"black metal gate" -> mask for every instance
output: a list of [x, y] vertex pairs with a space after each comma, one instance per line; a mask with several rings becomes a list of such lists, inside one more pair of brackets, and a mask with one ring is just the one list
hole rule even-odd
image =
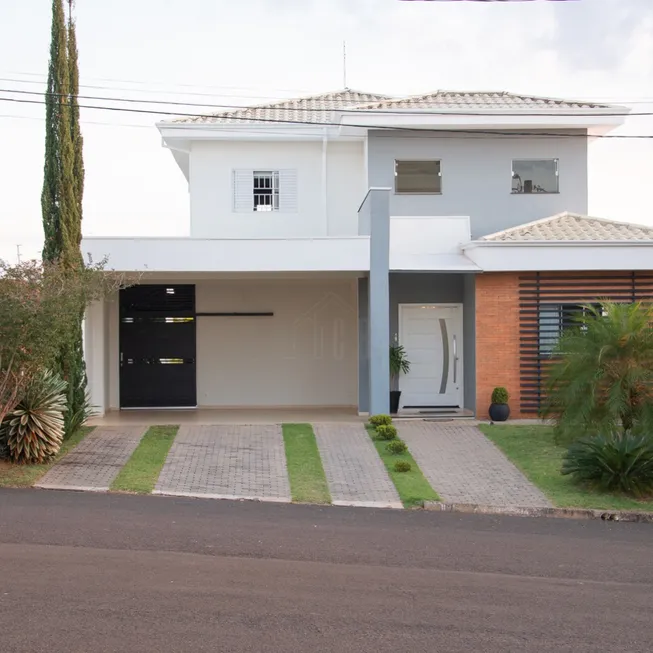
[[120, 408], [191, 407], [196, 405], [196, 338], [195, 285], [137, 285], [120, 291]]

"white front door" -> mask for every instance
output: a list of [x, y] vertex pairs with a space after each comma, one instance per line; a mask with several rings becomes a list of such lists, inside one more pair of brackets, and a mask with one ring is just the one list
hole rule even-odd
[[400, 305], [399, 322], [400, 326], [399, 341], [405, 348], [407, 357], [411, 364], [410, 373], [400, 376], [399, 385], [401, 392], [401, 407], [408, 408], [448, 407], [456, 408], [462, 407], [463, 399], [462, 360], [462, 305]]

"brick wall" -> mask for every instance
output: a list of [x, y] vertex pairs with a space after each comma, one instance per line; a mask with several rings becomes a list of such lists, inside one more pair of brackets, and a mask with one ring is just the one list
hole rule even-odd
[[476, 395], [477, 417], [486, 418], [493, 388], [499, 386], [505, 386], [510, 394], [511, 417], [520, 417], [519, 410], [520, 375], [519, 360], [520, 356], [519, 323], [519, 273], [486, 273], [477, 275], [476, 280]]

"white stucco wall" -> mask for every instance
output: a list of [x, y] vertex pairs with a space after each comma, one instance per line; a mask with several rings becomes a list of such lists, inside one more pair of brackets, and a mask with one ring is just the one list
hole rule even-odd
[[[200, 407], [357, 406], [358, 379], [357, 278], [336, 279], [270, 280], [261, 279], [201, 280], [196, 283], [196, 311], [201, 312], [274, 312], [273, 317], [229, 317], [201, 316], [197, 318], [197, 400]], [[110, 351], [109, 380], [109, 402], [112, 409], [119, 407], [119, 390], [118, 301], [108, 303]]]
[[[357, 209], [364, 196], [364, 159], [362, 142], [328, 143], [325, 167], [322, 142], [250, 142], [194, 141], [191, 148], [190, 168], [191, 235], [196, 238], [271, 238], [316, 237], [357, 234]], [[233, 169], [297, 170], [298, 208], [296, 213], [269, 212], [233, 213], [232, 174]]]

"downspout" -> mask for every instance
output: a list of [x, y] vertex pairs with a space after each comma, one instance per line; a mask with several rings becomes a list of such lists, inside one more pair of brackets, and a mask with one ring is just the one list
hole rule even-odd
[[328, 146], [327, 129], [325, 126], [322, 141], [322, 191], [323, 213], [325, 235], [330, 235], [330, 229], [328, 211], [328, 194], [327, 190], [328, 174], [327, 176]]

